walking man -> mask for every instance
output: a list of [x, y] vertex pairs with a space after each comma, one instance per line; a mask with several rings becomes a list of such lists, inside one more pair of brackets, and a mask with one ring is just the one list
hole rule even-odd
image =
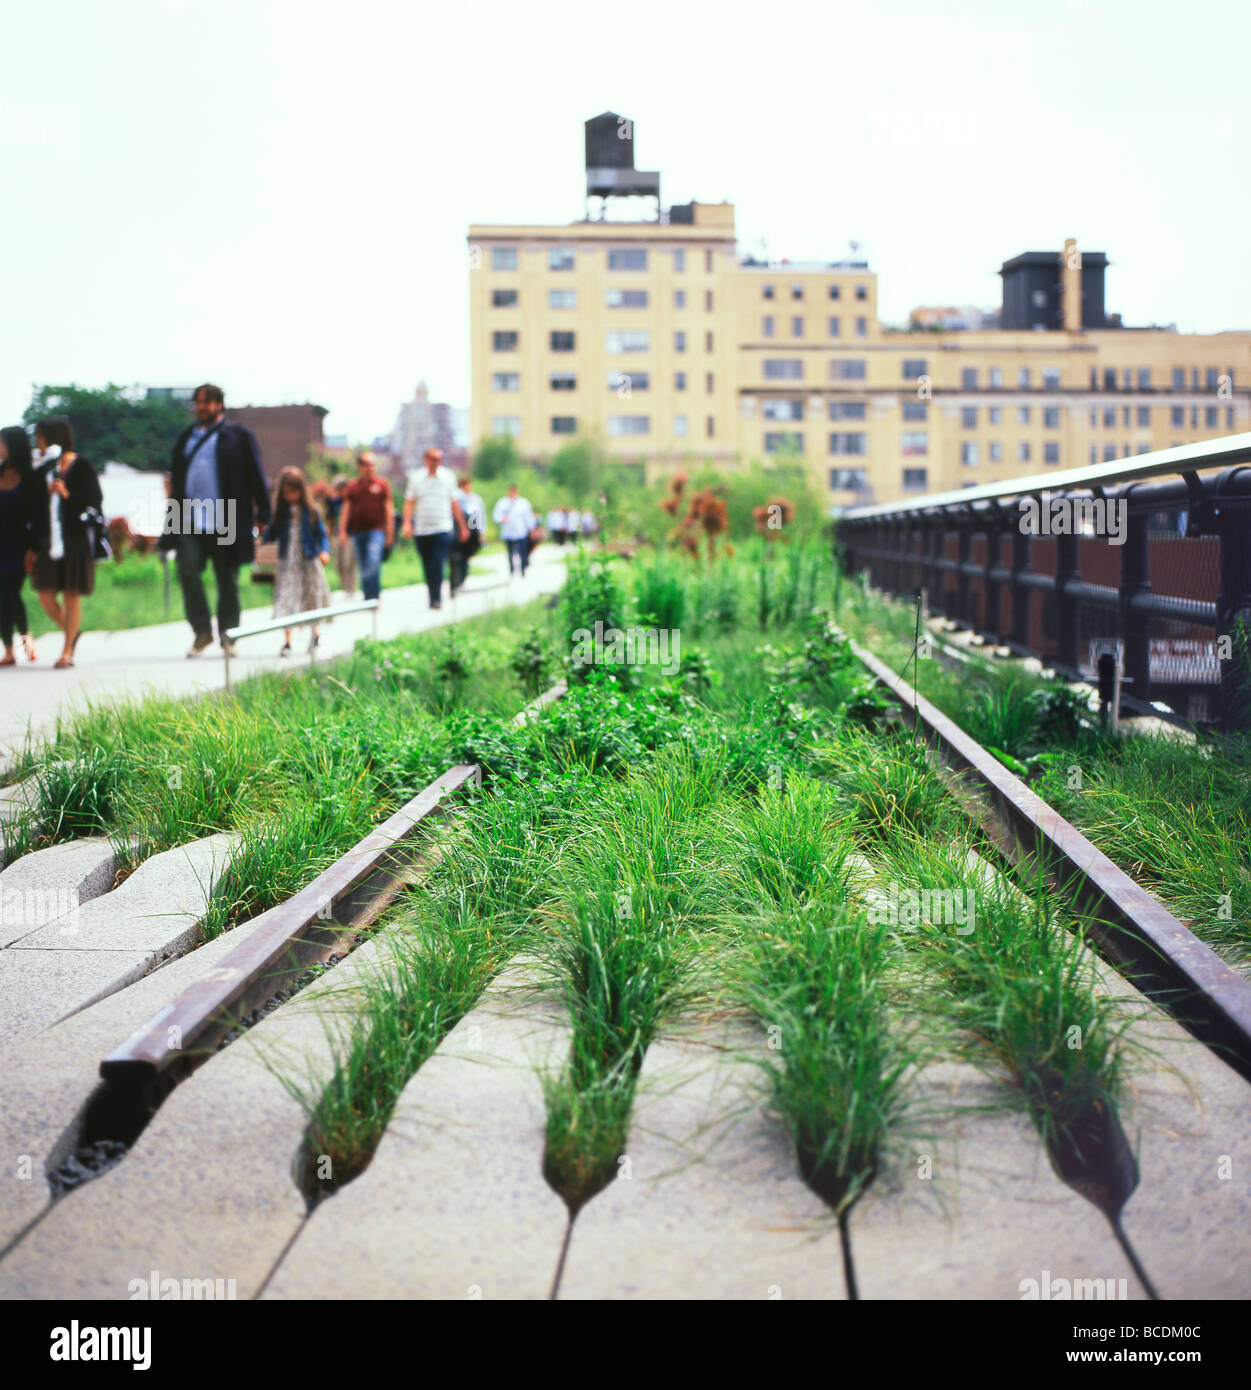
[[518, 485], [511, 484], [506, 495], [498, 500], [493, 510], [493, 520], [500, 528], [500, 533], [507, 546], [510, 576], [517, 569], [523, 577], [528, 567], [531, 545], [531, 533], [538, 527], [537, 519], [529, 501], [521, 495]]
[[346, 545], [349, 537], [356, 550], [363, 600], [379, 599], [384, 551], [394, 544], [395, 528], [394, 502], [390, 485], [377, 476], [374, 454], [366, 450], [357, 455], [358, 477], [346, 490], [338, 528], [339, 540]]
[[455, 541], [452, 546], [450, 561], [450, 591], [454, 598], [466, 581], [470, 559], [476, 554], [481, 547], [486, 532], [486, 514], [484, 500], [473, 489], [471, 477], [466, 473], [457, 480], [460, 491], [459, 501], [468, 531], [468, 539]]
[[333, 559], [345, 597], [352, 598], [357, 590], [357, 560], [355, 547], [351, 540], [340, 540], [340, 522], [349, 483], [347, 476], [341, 475], [335, 479], [325, 505], [327, 525], [333, 540]]
[[205, 563], [211, 561], [216, 581], [218, 638], [225, 652], [229, 645], [225, 633], [241, 621], [237, 570], [254, 559], [253, 527], [269, 523], [271, 510], [257, 440], [248, 428], [224, 419], [224, 394], [219, 386], [205, 383], [196, 389], [193, 399], [195, 422], [180, 434], [172, 453], [165, 534], [176, 538], [177, 570], [187, 618], [195, 634], [188, 657], [197, 657], [213, 642], [212, 622], [202, 576]]
[[422, 564], [432, 610], [440, 609], [444, 572], [453, 538], [453, 530], [462, 544], [468, 541], [469, 533], [458, 495], [456, 478], [450, 469], [442, 465], [442, 450], [430, 447], [424, 454], [424, 466], [410, 473], [403, 508], [402, 535], [413, 538]]

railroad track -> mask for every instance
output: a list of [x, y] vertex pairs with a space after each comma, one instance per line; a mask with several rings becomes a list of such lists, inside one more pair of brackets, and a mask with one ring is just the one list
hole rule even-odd
[[[643, 1059], [618, 1176], [573, 1214], [544, 1178], [545, 1098], [540, 1073], [559, 1066], [570, 1045], [569, 1019], [544, 990], [534, 962], [515, 961], [501, 972], [403, 1088], [371, 1163], [332, 1196], [311, 1202], [295, 1179], [309, 1119], [272, 1062], [296, 1059], [314, 1085], [329, 1085], [337, 1062], [328, 1020], [351, 1021], [382, 940], [370, 931], [399, 893], [419, 882], [439, 851], [433, 828], [482, 777], [475, 764], [451, 768], [294, 898], [215, 940], [112, 988], [15, 1042], [0, 1077], [0, 1157], [7, 1172], [28, 1169], [0, 1224], [0, 1298], [124, 1298], [134, 1272], [229, 1280], [239, 1298], [470, 1297], [1023, 1298], [1030, 1280], [1108, 1281], [1109, 1297], [1246, 1297], [1251, 1291], [1251, 1250], [1245, 1241], [1251, 1165], [1251, 987], [986, 752], [863, 649], [856, 655], [964, 780], [956, 789], [1004, 858], [978, 870], [997, 879], [1024, 857], [1042, 865], [1099, 920], [1106, 959], [1089, 958], [1103, 991], [1126, 1002], [1150, 1054], [1132, 1078], [1133, 1117], [1085, 1134], [1083, 1165], [1040, 1137], [1026, 1114], [1003, 1107], [1000, 1086], [966, 1060], [929, 1060], [909, 1082], [913, 1098], [951, 1116], [941, 1133], [920, 1140], [902, 1180], [873, 1182], [841, 1223], [801, 1176], [789, 1136], [761, 1102], [758, 1080], [767, 1042], [758, 1025], [731, 1010], [689, 1011], [666, 1025]], [[49, 1189], [77, 1153], [108, 1150], [86, 1181]], [[530, 720], [566, 692], [558, 685], [517, 716]], [[865, 861], [861, 896], [884, 891]]]

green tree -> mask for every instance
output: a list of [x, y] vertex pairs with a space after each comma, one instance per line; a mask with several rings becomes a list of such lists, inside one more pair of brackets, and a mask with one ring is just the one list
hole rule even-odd
[[505, 435], [486, 439], [480, 445], [472, 460], [472, 471], [475, 478], [485, 481], [512, 474], [520, 468], [522, 460], [512, 437]]
[[596, 475], [596, 458], [592, 444], [584, 439], [563, 446], [552, 458], [548, 467], [549, 478], [560, 490], [562, 495], [581, 503], [592, 490], [594, 479]]
[[22, 421], [30, 427], [46, 416], [63, 415], [69, 418], [74, 432], [76, 449], [98, 466], [114, 459], [140, 469], [165, 470], [175, 438], [192, 421], [187, 407], [166, 400], [145, 398], [137, 387], [128, 388], [112, 383], [101, 389], [46, 385], [37, 386]]

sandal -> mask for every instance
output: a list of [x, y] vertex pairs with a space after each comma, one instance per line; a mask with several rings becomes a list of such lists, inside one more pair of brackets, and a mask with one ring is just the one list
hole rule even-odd
[[25, 654], [28, 661], [33, 662], [38, 659], [38, 653], [34, 643], [33, 637], [29, 634], [23, 634], [22, 639]]
[[0, 667], [7, 666], [16, 665], [17, 661], [16, 657], [10, 652], [0, 658]]
[[53, 665], [53, 669], [67, 669], [74, 666], [74, 661], [71, 657], [61, 656]]

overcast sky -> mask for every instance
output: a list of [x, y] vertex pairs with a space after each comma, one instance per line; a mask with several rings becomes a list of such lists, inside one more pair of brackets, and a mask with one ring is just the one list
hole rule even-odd
[[668, 0], [406, 4], [361, 0], [39, 0], [4, 7], [0, 143], [6, 213], [0, 259], [0, 424], [19, 418], [33, 382], [184, 384], [217, 379], [235, 404], [314, 400], [330, 410], [325, 429], [362, 440], [389, 429], [398, 404], [424, 376], [434, 398], [469, 403], [466, 229], [470, 222], [567, 222], [583, 215], [583, 120], [608, 108], [635, 119], [637, 166], [661, 171], [664, 202], [731, 200], [737, 207], [740, 248], [800, 259], [839, 258], [854, 238], [879, 274], [881, 316], [901, 321], [915, 303], [998, 304], [1001, 261], [1025, 249], [1058, 249], [1067, 235], [1110, 256], [1107, 303], [1131, 324], [1175, 321], [1184, 332], [1250, 327], [1251, 121], [1245, 105], [1251, 14], [1247, 0], [1013, 3], [997, 0], [740, 5]]

